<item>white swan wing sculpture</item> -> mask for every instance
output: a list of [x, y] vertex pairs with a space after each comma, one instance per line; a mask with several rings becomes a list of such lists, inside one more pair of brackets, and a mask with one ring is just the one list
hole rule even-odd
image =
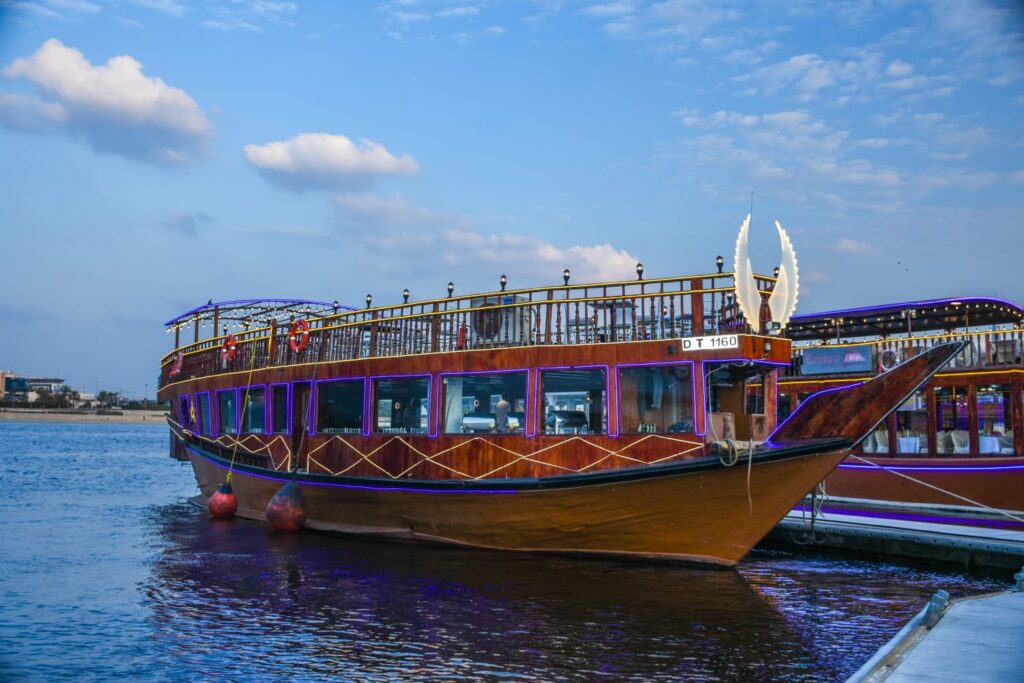
[[779, 234], [782, 248], [782, 255], [777, 282], [769, 298], [768, 303], [773, 321], [779, 324], [780, 328], [785, 328], [795, 311], [798, 297], [798, 271], [796, 255], [791, 241], [787, 233], [777, 220], [775, 225]]
[[[776, 284], [768, 300], [772, 321], [779, 324], [780, 329], [787, 325], [796, 308], [798, 293], [798, 271], [795, 251], [788, 235], [777, 220], [775, 224], [779, 234], [782, 248], [782, 257]], [[736, 300], [743, 315], [754, 330], [758, 331], [761, 305], [762, 299], [755, 280], [749, 254], [749, 230], [751, 217], [749, 213], [741, 226], [736, 245], [734, 257], [734, 272]]]
[[741, 226], [736, 244], [734, 256], [734, 270], [735, 296], [741, 312], [747, 321], [754, 321], [755, 326], [759, 318], [761, 299], [753, 273], [751, 262], [749, 257], [748, 236], [751, 218], [749, 213]]

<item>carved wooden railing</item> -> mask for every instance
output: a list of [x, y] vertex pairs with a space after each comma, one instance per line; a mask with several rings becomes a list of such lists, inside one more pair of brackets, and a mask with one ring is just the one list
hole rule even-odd
[[[289, 342], [290, 320], [257, 320], [247, 328], [232, 322], [237, 329], [227, 331], [237, 341], [230, 369], [241, 370], [307, 363], [473, 349], [538, 345], [572, 345], [743, 332], [749, 329], [733, 300], [733, 275], [729, 273], [669, 278], [558, 286], [484, 293], [308, 316], [309, 334], [302, 352], [294, 353]], [[228, 335], [222, 334], [178, 347], [162, 358], [160, 386], [179, 379], [209, 375], [226, 370], [221, 354]], [[174, 332], [191, 325], [210, 325], [217, 318], [214, 310], [206, 317], [177, 323]], [[776, 281], [772, 277], [756, 276], [758, 288], [767, 296]], [[767, 318], [767, 306], [762, 306], [762, 322]]]
[[845, 339], [840, 342], [818, 343], [794, 342], [792, 349], [792, 365], [782, 370], [783, 376], [791, 377], [802, 376], [803, 354], [807, 349], [836, 348], [867, 345], [872, 347], [873, 370], [869, 374], [876, 372], [880, 369], [880, 359], [888, 352], [886, 359], [897, 364], [936, 346], [953, 341], [966, 341], [968, 345], [949, 362], [945, 369], [997, 369], [1024, 365], [1024, 330], [1008, 327], [1004, 329], [950, 332], [939, 334], [922, 334], [906, 337], [891, 337], [884, 339]]

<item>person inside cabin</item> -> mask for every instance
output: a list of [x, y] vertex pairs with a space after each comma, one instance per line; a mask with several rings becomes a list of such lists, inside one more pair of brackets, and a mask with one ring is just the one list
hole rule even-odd
[[508, 418], [511, 411], [511, 404], [502, 394], [495, 406], [495, 428], [498, 433], [506, 433], [509, 431]]
[[402, 426], [408, 431], [418, 430], [420, 427], [420, 400], [417, 398], [413, 398], [406, 402], [406, 407], [403, 414]]

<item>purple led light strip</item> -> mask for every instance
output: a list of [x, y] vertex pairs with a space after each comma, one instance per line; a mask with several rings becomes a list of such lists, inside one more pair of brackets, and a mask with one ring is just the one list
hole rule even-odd
[[869, 470], [877, 470], [881, 472], [885, 470], [925, 472], [932, 472], [940, 474], [957, 474], [963, 472], [1019, 471], [1024, 469], [1024, 464], [1014, 465], [970, 466], [943, 465], [927, 466], [906, 466], [851, 464], [841, 463], [838, 467], [842, 469]]
[[978, 302], [986, 302], [1009, 306], [1019, 312], [1024, 313], [1022, 309], [1014, 303], [1001, 299], [989, 297], [961, 297], [959, 298], [951, 298], [888, 304], [808, 314], [791, 317], [791, 323], [801, 321], [863, 313], [870, 313], [884, 310], [895, 312], [906, 308], [951, 305], [955, 302], [965, 303]]
[[[434, 432], [433, 437], [441, 434], [440, 425], [442, 410], [442, 400], [441, 395], [444, 378], [474, 375], [508, 374], [519, 373], [525, 374], [525, 385], [524, 408], [528, 407], [531, 400], [531, 384], [530, 379], [531, 371], [527, 368], [517, 369], [487, 370], [478, 371], [450, 372], [439, 373], [434, 404], [439, 407], [435, 413]], [[530, 423], [528, 410], [524, 410], [524, 417], [523, 434], [527, 437], [535, 436], [529, 432]], [[513, 434], [509, 433], [497, 436], [508, 436]]]
[[[696, 361], [690, 360], [688, 361], [656, 361], [640, 363], [619, 364], [615, 366], [616, 384], [616, 391], [618, 391], [618, 383], [619, 373], [624, 369], [642, 367], [672, 366], [689, 365], [691, 377], [691, 394], [690, 401], [694, 429], [697, 429], [695, 404], [694, 400], [696, 396]], [[618, 432], [622, 433], [621, 425], [622, 425], [621, 411], [622, 397], [616, 393], [616, 413]]]
[[618, 423], [614, 423], [614, 431], [611, 412], [608, 408], [608, 402], [613, 393], [617, 388], [609, 365], [599, 364], [592, 365], [552, 366], [535, 368], [538, 375], [535, 392], [536, 398], [534, 413], [537, 424], [537, 429], [539, 433], [540, 414], [540, 393], [542, 381], [540, 374], [546, 371], [563, 370], [586, 370], [603, 369], [605, 373], [605, 379], [606, 399], [603, 411], [608, 422], [608, 436], [619, 437]]
[[851, 384], [838, 387], [833, 387], [821, 390], [812, 394], [803, 400], [792, 413], [770, 433], [766, 440], [770, 441], [775, 434], [786, 424], [798, 414], [810, 400], [817, 396], [822, 394], [846, 390], [864, 384], [864, 382], [856, 382]]
[[[365, 418], [365, 378], [361, 376], [355, 377], [348, 377], [324, 379], [316, 380], [314, 393], [311, 400], [318, 406], [319, 400], [320, 385], [328, 383], [347, 382], [363, 382], [362, 388], [363, 390], [363, 405], [364, 409], [360, 417], [360, 431], [361, 433]], [[319, 416], [318, 411], [314, 411], [314, 429], [316, 420]]]
[[[429, 373], [417, 373], [411, 374], [375, 375], [369, 377], [370, 383], [374, 383], [374, 389], [376, 380], [387, 379], [419, 378], [426, 377], [428, 381], [427, 397], [428, 403], [434, 403], [431, 399], [433, 395], [433, 376]], [[376, 410], [373, 399], [376, 395], [375, 390], [370, 399], [370, 404], [371, 411], [367, 414], [369, 431], [364, 431], [364, 435], [378, 432], [373, 432], [373, 428], [375, 428], [377, 419]], [[427, 436], [432, 438], [437, 436], [436, 430], [431, 434], [432, 414], [436, 409], [436, 405], [428, 405], [427, 426]]]
[[[322, 482], [299, 481], [302, 486], [328, 487], [385, 492], [420, 493], [431, 494], [462, 494], [467, 495], [514, 494], [519, 492], [514, 489], [499, 489], [473, 490], [461, 489], [443, 490], [424, 488], [392, 487]], [[255, 473], [245, 470], [240, 470], [236, 467], [234, 473], [272, 481], [285, 482], [293, 481], [291, 477], [277, 477]], [[183, 443], [184, 447], [194, 454], [221, 469], [227, 470], [228, 468], [205, 454]]]
[[[241, 299], [216, 302], [212, 304], [204, 304], [188, 311], [163, 324], [169, 326], [188, 320], [201, 311], [212, 310], [217, 307], [226, 306], [266, 304], [304, 305], [303, 304], [320, 306], [333, 309], [333, 303], [313, 300], [295, 299]], [[339, 310], [353, 311], [358, 309], [350, 306], [338, 305]]]

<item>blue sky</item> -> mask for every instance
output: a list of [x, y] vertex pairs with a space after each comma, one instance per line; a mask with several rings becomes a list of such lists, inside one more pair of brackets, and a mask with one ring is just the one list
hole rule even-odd
[[801, 268], [800, 312], [948, 295], [995, 295], [1024, 304], [1022, 207], [1024, 186], [1024, 16], [1018, 3], [874, 1], [701, 2], [697, 0], [478, 2], [411, 0], [381, 3], [184, 0], [0, 0], [0, 201], [5, 283], [0, 292], [0, 366], [30, 374], [60, 374], [79, 387], [152, 392], [159, 356], [171, 346], [161, 322], [210, 298], [297, 297], [360, 304], [369, 291], [377, 303], [397, 302], [405, 286], [417, 297], [441, 296], [449, 279], [463, 292], [492, 288], [503, 272], [515, 287], [557, 282], [564, 267], [572, 268], [575, 280], [630, 276], [638, 259], [651, 277], [710, 271], [717, 253], [728, 259], [753, 191], [752, 255], [756, 271], [771, 272], [780, 250], [770, 221], [779, 219], [793, 238]]

